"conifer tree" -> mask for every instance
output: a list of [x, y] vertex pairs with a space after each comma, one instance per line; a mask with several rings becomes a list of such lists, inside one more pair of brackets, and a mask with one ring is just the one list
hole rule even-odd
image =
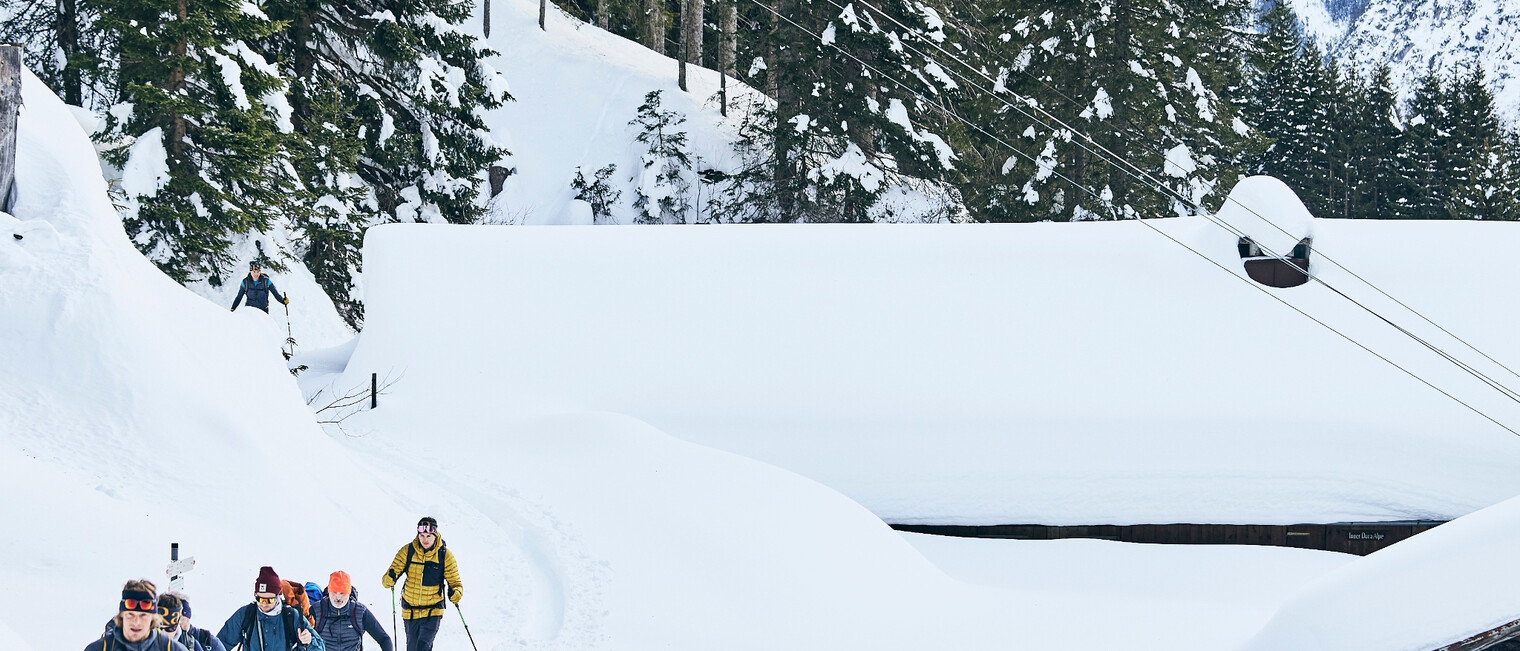
[[67, 103], [72, 105], [102, 108], [114, 98], [110, 95], [115, 45], [110, 33], [97, 27], [98, 8], [88, 0], [0, 0], [0, 42], [25, 45], [24, 63]]
[[352, 295], [352, 279], [364, 230], [385, 220], [472, 223], [482, 216], [481, 189], [487, 169], [509, 155], [491, 139], [478, 110], [494, 108], [511, 99], [499, 74], [483, 61], [490, 54], [459, 26], [469, 16], [469, 4], [432, 0], [398, 4], [373, 0], [269, 0], [267, 12], [290, 27], [254, 44], [268, 55], [283, 62], [292, 81], [289, 92], [293, 113], [293, 157], [308, 163], [297, 166], [307, 202], [291, 214], [307, 248], [301, 257], [324, 268], [318, 279], [352, 325], [359, 325], [363, 308]]
[[[123, 223], [136, 245], [169, 275], [182, 282], [203, 278], [218, 285], [233, 268], [228, 252], [232, 237], [267, 228], [285, 202], [293, 178], [282, 155], [282, 128], [288, 118], [283, 79], [276, 69], [245, 43], [271, 35], [281, 27], [249, 5], [222, 0], [90, 0], [100, 18], [98, 24], [119, 45], [120, 100], [130, 107], [130, 116], [113, 111], [110, 126], [114, 139], [159, 139], [142, 147], [120, 148], [108, 155], [118, 165], [166, 166], [167, 178], [163, 185], [131, 197]], [[134, 152], [151, 160], [128, 161]]]
[[738, 147], [748, 154], [746, 165], [727, 192], [729, 209], [755, 219], [770, 221], [864, 221], [888, 181], [906, 174], [936, 181], [953, 167], [954, 153], [942, 137], [932, 132], [926, 114], [937, 108], [931, 103], [957, 86], [933, 60], [926, 42], [944, 40], [942, 20], [925, 5], [910, 6], [898, 0], [864, 3], [827, 0], [777, 0], [766, 45], [774, 54], [764, 65], [764, 85], [774, 91], [774, 105], [751, 105]]
[[1376, 68], [1360, 94], [1361, 100], [1353, 110], [1357, 138], [1356, 145], [1359, 184], [1357, 206], [1351, 217], [1362, 218], [1390, 218], [1401, 191], [1397, 168], [1401, 135], [1398, 119], [1398, 100], [1392, 87], [1390, 68], [1384, 63]]
[[1400, 176], [1404, 185], [1404, 198], [1396, 212], [1397, 218], [1414, 219], [1450, 219], [1451, 215], [1448, 209], [1450, 204], [1444, 169], [1447, 163], [1450, 131], [1447, 109], [1450, 103], [1438, 72], [1432, 68], [1421, 78], [1408, 107], [1400, 150]]
[[[1228, 0], [1155, 3], [1084, 0], [1062, 3], [1018, 0], [990, 5], [991, 12], [975, 21], [994, 36], [968, 48], [989, 52], [980, 58], [998, 77], [997, 88], [1009, 90], [994, 101], [980, 100], [959, 104], [1019, 151], [1011, 151], [971, 132], [964, 136], [975, 144], [976, 170], [962, 186], [979, 218], [998, 220], [1082, 219], [1170, 215], [1210, 193], [1219, 182], [1236, 176], [1229, 164], [1236, 159], [1244, 129], [1237, 122], [1232, 94], [1241, 92], [1241, 31], [1246, 20], [1245, 3]], [[1120, 159], [1138, 167], [1132, 172]]]
[[656, 90], [647, 94], [630, 125], [638, 127], [636, 141], [647, 146], [642, 158], [642, 168], [636, 183], [638, 195], [633, 206], [640, 210], [639, 223], [685, 223], [692, 206], [690, 195], [693, 171], [688, 149], [686, 132], [678, 130], [687, 119], [674, 110], [663, 109], [661, 105], [661, 91]]

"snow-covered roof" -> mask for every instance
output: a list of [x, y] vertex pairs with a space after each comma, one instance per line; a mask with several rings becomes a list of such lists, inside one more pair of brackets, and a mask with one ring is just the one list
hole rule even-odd
[[[1234, 235], [1199, 218], [1157, 221], [1080, 224], [581, 228], [386, 226], [371, 230], [365, 247], [367, 325], [349, 368], [351, 382], [394, 368], [423, 383], [452, 383], [457, 392], [422, 411], [446, 411], [487, 403], [514, 415], [601, 409], [633, 415], [680, 437], [775, 463], [841, 490], [889, 521], [927, 523], [1271, 523], [1448, 519], [1520, 493], [1520, 439], [1276, 300], [1280, 298], [1496, 418], [1520, 428], [1520, 409], [1319, 284], [1274, 291], [1245, 280]], [[1517, 369], [1515, 272], [1503, 263], [1520, 242], [1515, 224], [1313, 222], [1320, 277], [1492, 373], [1502, 373], [1325, 261], [1336, 260], [1496, 358]], [[1296, 205], [1272, 204], [1273, 183], [1254, 183], [1248, 201], [1268, 214], [1300, 217]], [[489, 332], [488, 339], [453, 336], [456, 332]], [[1205, 257], [1152, 232], [1154, 226]]]

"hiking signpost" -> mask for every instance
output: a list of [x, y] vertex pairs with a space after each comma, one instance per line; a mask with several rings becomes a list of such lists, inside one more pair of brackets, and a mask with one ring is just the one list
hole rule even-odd
[[169, 589], [173, 591], [184, 591], [184, 575], [194, 569], [195, 561], [194, 557], [181, 560], [179, 556], [179, 543], [171, 543], [171, 560], [166, 569], [166, 574], [170, 576]]

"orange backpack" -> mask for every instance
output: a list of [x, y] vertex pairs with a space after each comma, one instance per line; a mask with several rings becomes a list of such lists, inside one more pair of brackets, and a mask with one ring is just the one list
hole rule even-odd
[[298, 610], [311, 626], [315, 627], [315, 621], [310, 612], [310, 603], [303, 584], [291, 581], [283, 580], [283, 593], [286, 604]]

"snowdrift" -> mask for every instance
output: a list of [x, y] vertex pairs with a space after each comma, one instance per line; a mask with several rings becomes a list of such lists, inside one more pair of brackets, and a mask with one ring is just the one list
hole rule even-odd
[[1288, 649], [1365, 649], [1369, 651], [1422, 651], [1441, 648], [1520, 619], [1520, 597], [1512, 588], [1520, 576], [1511, 558], [1520, 536], [1520, 497], [1477, 512], [1342, 566], [1322, 576], [1281, 608], [1265, 628], [1244, 648], [1248, 651]]

